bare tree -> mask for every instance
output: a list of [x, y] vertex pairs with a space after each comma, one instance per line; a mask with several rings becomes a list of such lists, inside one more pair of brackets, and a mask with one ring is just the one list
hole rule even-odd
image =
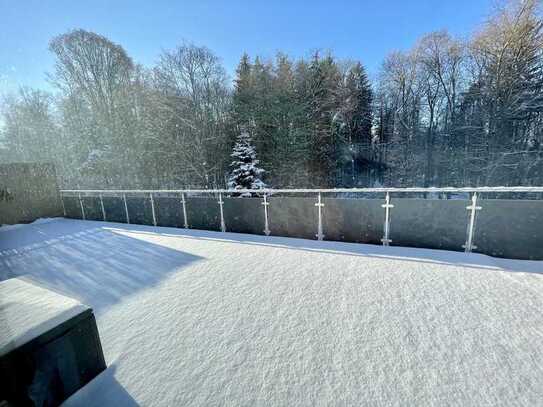
[[39, 161], [43, 162], [60, 161], [60, 136], [54, 116], [53, 99], [49, 93], [28, 88], [21, 88], [17, 94], [6, 97], [2, 106], [2, 113], [4, 124], [3, 135], [12, 161]]
[[76, 30], [56, 37], [51, 40], [49, 48], [56, 55], [54, 74], [49, 75], [50, 80], [67, 94], [79, 93], [85, 97], [94, 109], [111, 118], [119, 97], [130, 83], [133, 66], [132, 60], [128, 56], [122, 47], [112, 42], [103, 36], [83, 30]]
[[534, 160], [541, 168], [541, 123], [543, 111], [543, 97], [541, 93], [543, 89], [543, 26], [538, 8], [539, 2], [535, 0], [513, 1], [497, 11], [472, 41], [470, 49], [474, 75], [473, 82], [478, 84], [477, 101], [484, 106], [480, 120], [483, 135], [486, 140], [488, 159], [484, 170], [486, 183], [524, 183], [532, 170]]
[[218, 59], [209, 49], [189, 44], [184, 44], [171, 51], [163, 52], [157, 65], [154, 70], [155, 86], [161, 97], [159, 101], [164, 112], [168, 118], [165, 131], [171, 133], [169, 138], [157, 138], [156, 149], [173, 153], [180, 167], [197, 177], [200, 184], [210, 186], [222, 182], [223, 161], [219, 155], [227, 148], [225, 129], [230, 98], [227, 82], [227, 76]]
[[[97, 34], [83, 30], [75, 30], [53, 38], [50, 43], [50, 49], [56, 56], [54, 72], [48, 78], [61, 92], [62, 98], [60, 105], [63, 118], [65, 137], [72, 145], [72, 149], [76, 158], [73, 163], [73, 169], [89, 182], [107, 185], [123, 184], [136, 172], [135, 165], [139, 149], [126, 147], [137, 145], [137, 135], [134, 130], [134, 106], [132, 96], [132, 82], [134, 71], [134, 65], [122, 47]], [[99, 177], [95, 181], [91, 181], [94, 177]]]

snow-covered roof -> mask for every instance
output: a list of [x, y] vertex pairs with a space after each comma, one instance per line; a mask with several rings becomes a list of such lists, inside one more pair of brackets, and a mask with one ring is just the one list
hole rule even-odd
[[[543, 262], [496, 259], [476, 254], [238, 234], [63, 219], [7, 230], [0, 238], [0, 279], [19, 275], [93, 307], [108, 369], [64, 403], [69, 406], [155, 405], [159, 406], [212, 405], [283, 405], [287, 406], [342, 405], [538, 405], [543, 396], [543, 330]], [[30, 319], [41, 312], [32, 307], [27, 310]], [[56, 308], [48, 296], [39, 302]]]

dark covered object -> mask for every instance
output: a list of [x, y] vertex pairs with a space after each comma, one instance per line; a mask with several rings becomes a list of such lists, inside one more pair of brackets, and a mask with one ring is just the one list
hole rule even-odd
[[[0, 405], [6, 400], [10, 406], [57, 406], [86, 384], [106, 368], [94, 315], [91, 309], [60, 295], [16, 279], [1, 282], [0, 292], [3, 296], [1, 307], [3, 321], [1, 323], [3, 331], [0, 352]], [[36, 318], [24, 314], [36, 307], [41, 307]], [[52, 306], [40, 303], [45, 291]], [[10, 291], [17, 294], [8, 299]], [[37, 301], [34, 295], [40, 296]], [[54, 302], [57, 296], [59, 302]], [[48, 313], [51, 318], [47, 321]]]

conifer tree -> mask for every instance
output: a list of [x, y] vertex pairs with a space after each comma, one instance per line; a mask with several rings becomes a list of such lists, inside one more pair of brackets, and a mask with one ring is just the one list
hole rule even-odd
[[[265, 171], [257, 166], [259, 162], [256, 157], [256, 152], [248, 132], [242, 131], [238, 137], [231, 156], [233, 160], [231, 164], [232, 170], [228, 184], [229, 188], [234, 190], [255, 189], [260, 189], [266, 187], [265, 183], [260, 178]], [[247, 192], [240, 194], [240, 196], [249, 197], [253, 194]]]
[[254, 103], [255, 95], [252, 76], [253, 67], [249, 57], [245, 52], [242, 57], [236, 71], [236, 78], [234, 82], [234, 90], [232, 100], [232, 113], [234, 121], [237, 126], [249, 126], [252, 122], [252, 112]]

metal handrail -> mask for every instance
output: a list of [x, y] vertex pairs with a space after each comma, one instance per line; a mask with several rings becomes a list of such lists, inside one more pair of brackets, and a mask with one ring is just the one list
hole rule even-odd
[[526, 193], [543, 192], [543, 186], [525, 186], [509, 187], [502, 186], [498, 187], [430, 187], [426, 188], [420, 187], [411, 187], [403, 188], [399, 187], [383, 188], [343, 188], [321, 189], [245, 189], [241, 190], [225, 189], [164, 189], [150, 190], [136, 189], [118, 190], [114, 189], [110, 190], [88, 189], [64, 189], [59, 191], [62, 193], [143, 193], [147, 194], [152, 193], [258, 193], [262, 194], [285, 193], [388, 193], [445, 193], [464, 192], [469, 193], [480, 192], [515, 192]]
[[[120, 190], [98, 190], [94, 189], [80, 190], [60, 189], [61, 197], [73, 195], [78, 198], [82, 217], [84, 221], [86, 217], [82, 196], [86, 194], [97, 194], [99, 198], [104, 222], [106, 218], [103, 201], [103, 197], [108, 194], [120, 194], [123, 199], [126, 218], [126, 222], [130, 224], [130, 218], [126, 200], [127, 194], [142, 194], [149, 195], [152, 211], [153, 224], [157, 226], [157, 220], [155, 210], [154, 194], [180, 194], [183, 213], [183, 227], [188, 228], [186, 205], [186, 194], [217, 194], [220, 208], [220, 219], [221, 231], [225, 232], [226, 228], [223, 210], [223, 194], [242, 194], [247, 193], [260, 195], [263, 200], [265, 227], [264, 231], [265, 235], [270, 235], [267, 197], [274, 194], [283, 193], [293, 193], [316, 194], [317, 200], [315, 205], [318, 209], [318, 224], [316, 237], [320, 240], [324, 240], [323, 225], [323, 214], [322, 209], [325, 205], [320, 194], [335, 193], [385, 193], [385, 200], [382, 206], [385, 210], [382, 244], [387, 247], [392, 241], [390, 237], [390, 228], [391, 218], [390, 213], [394, 206], [390, 201], [390, 193], [471, 193], [470, 204], [465, 208], [469, 211], [465, 245], [461, 245], [467, 253], [477, 248], [474, 243], [475, 221], [477, 212], [483, 208], [478, 203], [478, 194], [485, 193], [543, 193], [543, 187], [528, 187], [524, 186], [510, 187], [466, 187], [458, 188], [454, 187], [404, 188], [346, 188], [324, 189], [246, 189], [242, 190], [226, 189], [211, 189], [139, 190], [132, 189]], [[66, 211], [63, 200], [61, 198], [65, 217]]]

